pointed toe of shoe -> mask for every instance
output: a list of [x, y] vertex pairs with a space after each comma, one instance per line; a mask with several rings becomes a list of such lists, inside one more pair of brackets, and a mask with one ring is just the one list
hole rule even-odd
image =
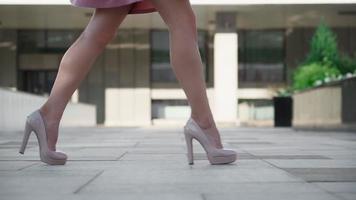
[[48, 154], [49, 157], [54, 160], [67, 160], [67, 156], [64, 152], [56, 151], [49, 151]]
[[212, 164], [227, 164], [235, 162], [237, 158], [237, 154], [234, 150], [224, 149], [219, 149], [219, 151], [212, 156], [208, 156], [210, 157], [209, 159]]
[[236, 156], [237, 152], [236, 154], [236, 151], [229, 149], [224, 149], [224, 153], [229, 156]]
[[68, 157], [66, 153], [61, 151], [56, 151], [57, 154], [60, 159], [67, 160]]
[[237, 152], [233, 150], [227, 149], [224, 150], [227, 151], [227, 155], [232, 158], [232, 161], [230, 162], [232, 162], [236, 161], [237, 157]]

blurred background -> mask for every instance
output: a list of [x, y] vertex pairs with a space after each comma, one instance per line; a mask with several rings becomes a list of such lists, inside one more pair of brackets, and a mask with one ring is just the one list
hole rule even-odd
[[[240, 1], [192, 1], [197, 21], [199, 39], [198, 44], [204, 67], [203, 71], [210, 103], [218, 121], [222, 124], [231, 124], [241, 126], [275, 126], [278, 113], [275, 97], [285, 97], [290, 99], [282, 109], [282, 120], [287, 118], [286, 126], [297, 125], [304, 127], [353, 127], [356, 121], [354, 101], [355, 97], [354, 59], [356, 55], [356, 5], [349, 1], [254, 1], [250, 4]], [[183, 91], [179, 86], [171, 67], [169, 57], [169, 34], [166, 26], [157, 12], [148, 14], [128, 15], [120, 27], [115, 38], [98, 58], [87, 77], [73, 95], [62, 121], [63, 126], [71, 125], [138, 126], [176, 124], [182, 124], [190, 116], [190, 108]], [[52, 88], [62, 56], [84, 29], [93, 13], [93, 9], [73, 7], [65, 0], [41, 3], [36, 1], [0, 1], [0, 101], [1, 114], [0, 127], [7, 129], [22, 128], [24, 116], [44, 102]], [[344, 59], [350, 65], [349, 70], [323, 75], [312, 82], [313, 88], [296, 88], [294, 84], [296, 69], [306, 65], [313, 39], [320, 25], [322, 37], [335, 38], [337, 52], [348, 57]], [[225, 104], [216, 94], [233, 99]], [[222, 59], [225, 53], [229, 54], [226, 60]], [[306, 114], [305, 107], [312, 113]], [[11, 113], [11, 119], [5, 118]]]

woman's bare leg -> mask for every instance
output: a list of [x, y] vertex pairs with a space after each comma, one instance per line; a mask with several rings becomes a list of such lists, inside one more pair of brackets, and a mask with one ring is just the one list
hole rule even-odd
[[129, 5], [124, 7], [108, 8], [99, 8], [95, 9], [94, 13], [88, 24], [82, 33], [66, 52], [61, 60], [57, 76], [48, 99], [40, 108], [40, 112], [44, 118], [48, 139], [48, 145], [51, 150], [55, 150], [57, 141], [59, 124], [66, 106], [73, 93], [79, 86], [81, 82], [86, 76], [97, 57], [103, 50], [107, 44], [112, 40], [116, 33], [117, 28], [126, 16], [131, 6]]
[[167, 25], [170, 33], [170, 57], [174, 72], [188, 99], [191, 109], [191, 116], [199, 125], [202, 128], [208, 133], [213, 135], [216, 141], [216, 145], [218, 148], [222, 148], [220, 136], [214, 121], [212, 113], [207, 98], [205, 81], [203, 77], [202, 64], [197, 41], [197, 32], [195, 15], [191, 7], [189, 0], [152, 0], [152, 2]]

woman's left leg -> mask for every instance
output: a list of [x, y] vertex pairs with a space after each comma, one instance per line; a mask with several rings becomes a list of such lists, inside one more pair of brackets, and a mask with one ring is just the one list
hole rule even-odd
[[208, 101], [205, 82], [203, 74], [203, 67], [199, 51], [197, 40], [197, 32], [195, 15], [191, 7], [189, 0], [151, 0], [168, 27], [170, 36], [170, 57], [173, 70], [176, 76], [188, 99], [191, 109], [191, 115], [201, 128], [213, 135], [216, 142], [216, 147], [222, 148], [220, 136], [215, 124], [211, 110]]

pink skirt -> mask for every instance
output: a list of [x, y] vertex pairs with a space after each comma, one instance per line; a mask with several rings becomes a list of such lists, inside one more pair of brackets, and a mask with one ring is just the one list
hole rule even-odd
[[136, 14], [153, 12], [157, 11], [153, 5], [150, 0], [70, 0], [71, 4], [78, 7], [100, 8], [104, 8], [117, 7], [133, 4], [132, 8], [130, 9], [129, 14]]

